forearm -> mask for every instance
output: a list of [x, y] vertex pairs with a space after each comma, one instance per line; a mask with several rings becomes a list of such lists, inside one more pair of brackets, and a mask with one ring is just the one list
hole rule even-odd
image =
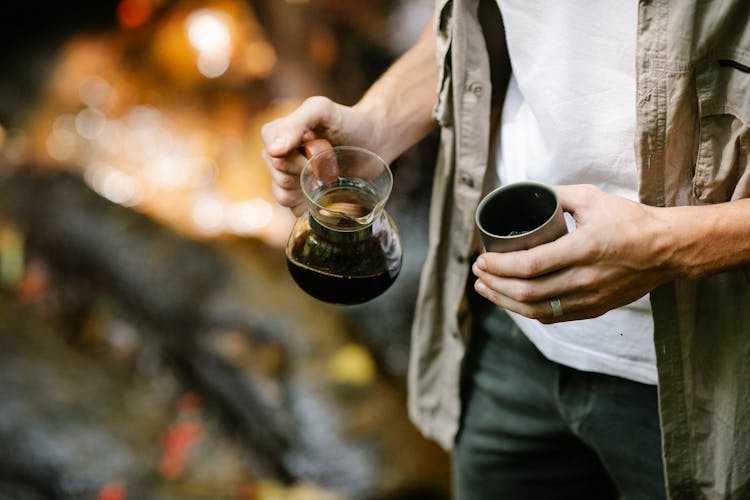
[[661, 232], [665, 242], [666, 265], [673, 267], [677, 276], [692, 279], [699, 279], [721, 271], [745, 265], [750, 265], [750, 198], [712, 205], [660, 208], [655, 210], [656, 215], [663, 225]]
[[437, 85], [438, 71], [435, 56], [435, 45], [434, 30], [430, 21], [416, 44], [400, 58], [379, 78], [354, 107], [356, 111], [365, 114], [373, 125], [371, 147], [382, 155], [389, 162], [420, 140], [434, 128], [437, 124], [432, 115]]

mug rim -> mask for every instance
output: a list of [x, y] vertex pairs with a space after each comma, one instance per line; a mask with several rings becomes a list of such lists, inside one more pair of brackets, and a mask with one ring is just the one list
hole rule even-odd
[[[490, 237], [505, 240], [512, 240], [529, 236], [539, 231], [550, 223], [555, 217], [560, 208], [560, 203], [557, 194], [551, 186], [545, 183], [537, 181], [524, 180], [509, 183], [498, 187], [492, 190], [484, 196], [478, 205], [475, 214], [475, 223], [480, 232]], [[533, 229], [516, 235], [499, 235], [491, 232], [485, 229], [480, 222], [480, 214], [485, 205], [500, 192], [515, 189], [521, 187], [534, 187], [542, 189], [551, 194], [555, 202], [555, 206], [550, 215], [545, 221]]]

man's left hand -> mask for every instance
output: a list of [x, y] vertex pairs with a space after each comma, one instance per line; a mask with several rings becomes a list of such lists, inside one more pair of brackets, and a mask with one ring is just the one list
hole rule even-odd
[[[573, 216], [577, 226], [575, 230], [555, 241], [524, 251], [504, 253], [483, 253], [471, 268], [477, 277], [475, 288], [479, 294], [499, 306], [545, 323], [591, 318], [601, 315], [610, 310], [630, 303], [662, 284], [675, 278], [679, 273], [670, 263], [670, 226], [658, 213], [659, 209], [606, 193], [590, 185], [555, 186], [562, 208]], [[559, 308], [553, 306], [553, 299], [559, 299]]]

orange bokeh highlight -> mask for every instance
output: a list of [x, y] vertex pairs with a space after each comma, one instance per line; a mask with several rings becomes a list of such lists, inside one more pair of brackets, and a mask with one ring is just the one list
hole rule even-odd
[[141, 25], [147, 21], [151, 15], [152, 11], [152, 7], [149, 0], [122, 0], [117, 7], [117, 15], [120, 25], [125, 28], [135, 28]]

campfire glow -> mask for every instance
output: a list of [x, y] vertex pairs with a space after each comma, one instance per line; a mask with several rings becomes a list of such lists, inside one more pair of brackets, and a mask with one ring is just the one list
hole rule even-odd
[[[191, 236], [206, 238], [229, 236], [257, 237], [273, 245], [283, 245], [293, 220], [289, 212], [275, 203], [270, 192], [270, 180], [260, 155], [259, 127], [262, 122], [286, 111], [289, 106], [274, 105], [253, 115], [238, 88], [268, 78], [276, 63], [276, 56], [250, 8], [243, 2], [215, 2], [206, 7], [178, 3], [154, 17], [149, 3], [123, 0], [118, 9], [122, 30], [113, 34], [72, 38], [62, 55], [43, 104], [32, 118], [29, 129], [34, 147], [30, 154], [58, 166], [79, 171], [89, 186], [115, 203], [141, 210]], [[12, 153], [5, 129], [0, 132], [5, 157]], [[135, 38], [129, 29], [140, 27], [146, 32]]]

